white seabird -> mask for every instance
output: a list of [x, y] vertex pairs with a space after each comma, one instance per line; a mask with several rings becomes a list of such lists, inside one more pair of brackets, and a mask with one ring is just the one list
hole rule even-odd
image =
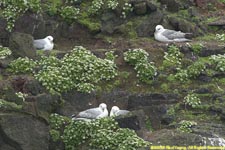
[[118, 106], [114, 106], [111, 108], [110, 115], [111, 116], [116, 116], [125, 115], [131, 111], [125, 110], [120, 110]]
[[81, 112], [76, 116], [73, 115], [72, 118], [74, 120], [84, 120], [97, 119], [105, 117], [109, 116], [108, 115], [107, 105], [105, 103], [101, 103], [99, 106], [99, 107], [88, 109], [84, 111]]
[[184, 36], [189, 35], [193, 33], [184, 33], [180, 31], [177, 31], [166, 29], [161, 25], [157, 25], [155, 28], [154, 36], [157, 41], [164, 42], [187, 42], [192, 40], [186, 38], [186, 37]]
[[53, 37], [51, 36], [47, 36], [46, 38], [42, 39], [38, 39], [33, 41], [33, 44], [36, 49], [41, 50], [52, 50], [54, 46], [53, 39]]

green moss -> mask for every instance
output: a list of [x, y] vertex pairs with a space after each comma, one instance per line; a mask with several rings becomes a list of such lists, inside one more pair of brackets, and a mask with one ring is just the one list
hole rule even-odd
[[10, 102], [0, 99], [0, 109], [9, 110], [21, 110], [22, 109], [22, 105], [18, 105], [12, 102]]
[[[87, 11], [82, 11], [82, 12], [78, 18], [77, 22], [82, 25], [86, 27], [91, 33], [98, 33], [101, 29], [101, 25], [99, 20], [91, 16], [90, 17]], [[82, 6], [84, 7], [87, 5]]]
[[154, 131], [154, 130], [151, 123], [150, 119], [148, 118], [146, 121], [146, 128], [150, 131]]

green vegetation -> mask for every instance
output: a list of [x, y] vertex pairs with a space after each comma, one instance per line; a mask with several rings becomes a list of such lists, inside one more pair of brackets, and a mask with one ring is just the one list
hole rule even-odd
[[19, 57], [18, 59], [12, 61], [9, 65], [9, 71], [14, 73], [17, 74], [24, 74], [33, 73], [33, 71], [36, 66], [36, 62], [34, 60], [27, 58], [29, 57], [25, 57], [23, 58]]
[[198, 55], [201, 51], [203, 47], [203, 45], [199, 43], [195, 43], [197, 44], [192, 44], [191, 46], [191, 50], [192, 50], [194, 54]]
[[11, 32], [15, 25], [16, 20], [21, 16], [27, 12], [30, 11], [36, 13], [46, 11], [48, 15], [53, 16], [61, 16], [63, 20], [64, 20], [69, 23], [77, 22], [87, 27], [92, 33], [96, 33], [100, 28], [100, 22], [98, 21], [93, 21], [95, 16], [101, 15], [103, 12], [117, 9], [120, 4], [122, 6], [121, 11], [121, 15], [118, 14], [118, 17], [126, 18], [129, 13], [133, 10], [132, 6], [127, 1], [109, 0], [104, 1], [102, 0], [96, 0], [88, 1], [84, 2], [80, 0], [68, 0], [64, 1], [60, 0], [48, 0], [44, 2], [42, 2], [39, 0], [28, 0], [30, 1], [20, 0], [15, 1], [9, 0], [3, 0], [0, 2], [0, 6], [4, 9], [3, 10], [0, 14], [7, 22], [7, 25], [6, 29], [10, 32]]
[[216, 34], [216, 40], [223, 42], [225, 41], [225, 34]]
[[191, 133], [192, 131], [192, 129], [191, 128], [196, 125], [197, 125], [197, 123], [193, 121], [189, 121], [183, 120], [179, 123], [180, 126], [178, 128], [179, 131], [184, 132]]
[[162, 67], [163, 70], [167, 69], [169, 67], [177, 68], [181, 66], [181, 61], [183, 57], [183, 55], [180, 51], [178, 47], [175, 45], [170, 45], [168, 48], [168, 52], [164, 52], [164, 59]]
[[89, 146], [91, 148], [105, 150], [115, 150], [119, 149], [124, 150], [134, 150], [141, 147], [147, 147], [150, 143], [147, 142], [138, 137], [134, 131], [129, 129], [125, 129], [119, 128], [117, 123], [114, 119], [110, 118], [104, 118], [88, 122], [82, 121], [71, 121], [63, 117], [56, 114], [50, 115], [50, 123], [51, 129], [50, 133], [54, 141], [61, 140], [64, 142], [66, 150], [71, 150], [78, 149], [78, 147], [85, 145]]
[[224, 72], [225, 70], [225, 55], [217, 54], [219, 55], [213, 55], [210, 57], [211, 63], [214, 67], [215, 65], [215, 70], [217, 71]]
[[184, 101], [185, 105], [191, 106], [193, 108], [197, 108], [201, 105], [201, 101], [200, 98], [198, 98], [197, 94], [193, 93], [189, 93], [188, 95], [184, 97]]
[[99, 83], [100, 81], [105, 80], [107, 81], [114, 78], [117, 74], [116, 67], [115, 63], [108, 59], [116, 59], [111, 52], [107, 53], [107, 59], [102, 59], [98, 58], [94, 55], [88, 50], [80, 46], [76, 46], [71, 52], [67, 54], [60, 60], [54, 56], [48, 56], [50, 57], [42, 56], [40, 61], [34, 61], [26, 57], [24, 58], [19, 58], [15, 60], [10, 63], [10, 71], [17, 74], [22, 73], [33, 73], [36, 79], [41, 82], [44, 87], [52, 93], [56, 93], [60, 94], [60, 93], [68, 91], [72, 89], [76, 89], [82, 92], [87, 92], [89, 93], [95, 90], [95, 85]]
[[157, 70], [153, 62], [149, 62], [148, 59], [149, 54], [144, 50], [142, 49], [133, 49], [135, 50], [130, 50], [124, 53], [124, 60], [130, 64], [136, 67], [133, 68], [137, 71], [137, 76], [140, 80], [141, 81], [149, 84], [150, 82], [151, 84], [152, 80], [157, 73], [156, 70]]
[[0, 45], [0, 59], [4, 59], [9, 56], [10, 56], [12, 52], [11, 51], [8, 47], [4, 47]]
[[6, 101], [2, 99], [0, 99], [0, 109], [13, 110], [21, 110], [22, 108], [22, 106], [20, 105], [14, 104], [16, 103]]
[[17, 18], [18, 18], [23, 15], [23, 14], [29, 10], [37, 13], [38, 12], [41, 10], [41, 4], [40, 0], [28, 0], [30, 1], [19, 0], [15, 1], [11, 0], [1, 0], [0, 4], [3, 8], [2, 14], [0, 14], [7, 22], [7, 26], [6, 29], [11, 32], [13, 28]]
[[72, 6], [66, 6], [62, 8], [60, 12], [60, 15], [66, 22], [71, 23], [75, 20], [77, 19], [79, 12], [80, 14], [80, 9], [78, 8], [76, 8]]

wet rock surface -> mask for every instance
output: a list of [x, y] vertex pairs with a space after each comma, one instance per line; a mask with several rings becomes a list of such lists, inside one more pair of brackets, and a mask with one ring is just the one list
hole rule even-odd
[[48, 133], [49, 129], [46, 123], [35, 118], [29, 115], [22, 114], [16, 113], [5, 113], [1, 114], [0, 123], [0, 135], [4, 137], [5, 140], [10, 139], [7, 144], [11, 145], [5, 147], [9, 149], [24, 150], [32, 150], [30, 149], [37, 150], [48, 150], [49, 133], [48, 135]]

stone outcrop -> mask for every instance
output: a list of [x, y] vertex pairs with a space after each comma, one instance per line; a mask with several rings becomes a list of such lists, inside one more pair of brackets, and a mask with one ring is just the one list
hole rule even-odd
[[[19, 113], [3, 113], [2, 115], [1, 113], [0, 124], [0, 135], [3, 139], [5, 144], [3, 144], [4, 150], [33, 150], [48, 150], [49, 136], [49, 130], [48, 125], [44, 122], [30, 115], [27, 115]], [[0, 147], [2, 148], [2, 144]]]
[[22, 33], [14, 32], [16, 33], [11, 34], [11, 36], [9, 40], [9, 47], [11, 51], [12, 49], [12, 55], [16, 58], [20, 57], [24, 57], [35, 58], [36, 56], [36, 52], [33, 46], [33, 37], [31, 35]]

